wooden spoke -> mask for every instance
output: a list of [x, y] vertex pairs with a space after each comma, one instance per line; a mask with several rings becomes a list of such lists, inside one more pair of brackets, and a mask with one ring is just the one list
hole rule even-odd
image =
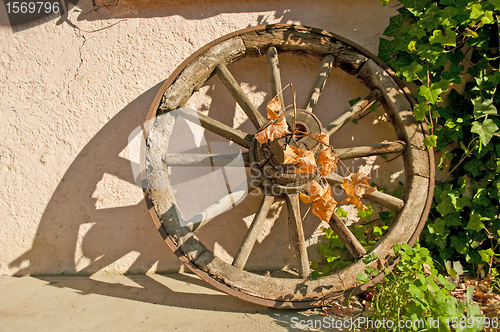
[[330, 227], [335, 231], [341, 240], [346, 246], [346, 247], [355, 259], [359, 258], [366, 254], [366, 250], [364, 248], [357, 239], [347, 227], [343, 221], [338, 217], [336, 213], [333, 213], [331, 218], [329, 222]]
[[244, 152], [240, 154], [172, 154], [166, 154], [162, 157], [166, 166], [221, 166], [237, 167], [242, 166], [238, 163], [231, 163], [240, 156], [243, 158], [244, 166], [247, 167], [250, 165], [249, 156], [249, 152]]
[[350, 108], [341, 115], [338, 118], [334, 120], [323, 129], [323, 132], [331, 135], [340, 129], [341, 127], [374, 103], [381, 94], [380, 90], [374, 89], [366, 96], [357, 102]]
[[224, 64], [221, 63], [216, 66], [216, 72], [233, 97], [247, 115], [251, 121], [257, 129], [261, 128], [267, 121], [265, 117], [260, 113], [250, 100], [228, 69]]
[[[388, 194], [376, 191], [372, 193], [363, 195], [363, 198], [395, 211], [397, 212], [401, 210], [405, 205], [404, 201], [398, 198]], [[343, 183], [343, 177], [335, 173], [330, 173], [326, 178], [329, 184], [333, 186]]]
[[274, 201], [274, 196], [270, 195], [264, 195], [264, 196], [256, 214], [243, 242], [236, 255], [232, 264], [234, 266], [240, 269], [243, 269], [247, 261], [252, 250], [258, 235], [261, 229], [269, 211]]
[[401, 210], [404, 206], [404, 201], [398, 198], [382, 192], [375, 191], [374, 193], [364, 195], [363, 197], [372, 202], [388, 208], [397, 212]]
[[395, 141], [393, 142], [388, 142], [365, 146], [354, 147], [350, 148], [346, 148], [334, 149], [333, 151], [337, 157], [343, 160], [348, 159], [364, 157], [394, 153], [402, 153], [406, 148], [407, 144], [403, 141]]
[[291, 225], [292, 237], [299, 262], [299, 276], [302, 278], [307, 278], [310, 273], [309, 261], [303, 228], [302, 220], [300, 215], [299, 194], [297, 193], [286, 195], [286, 200], [288, 209], [289, 217], [289, 221]]
[[244, 182], [230, 193], [222, 198], [216, 202], [212, 204], [186, 222], [187, 225], [191, 224], [194, 231], [199, 229], [205, 225], [213, 219], [232, 207], [233, 206], [247, 195], [257, 188], [261, 184], [257, 180], [253, 180], [248, 183]]
[[180, 115], [196, 124], [199, 122], [202, 127], [223, 137], [241, 146], [246, 148], [250, 148], [253, 135], [248, 134], [241, 131], [237, 129], [235, 129], [209, 117], [188, 107], [183, 107], [177, 110]]
[[327, 55], [324, 59], [318, 74], [315, 82], [307, 99], [307, 103], [304, 108], [306, 111], [313, 112], [316, 105], [323, 90], [334, 63], [335, 59], [333, 55]]
[[279, 64], [278, 55], [276, 48], [272, 46], [267, 49], [267, 59], [270, 75], [272, 95], [273, 97], [278, 96], [278, 99], [283, 103], [283, 99], [281, 79]]

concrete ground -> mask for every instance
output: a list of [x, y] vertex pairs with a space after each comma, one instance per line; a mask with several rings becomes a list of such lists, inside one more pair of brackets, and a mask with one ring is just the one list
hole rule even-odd
[[[267, 308], [246, 302], [217, 291], [193, 274], [171, 274], [169, 275], [122, 275], [85, 277], [77, 276], [0, 277], [0, 331], [239, 331], [300, 331], [298, 324], [302, 321], [303, 330], [316, 331], [320, 329], [306, 329], [307, 320], [323, 320], [319, 309], [300, 310], [280, 310]], [[342, 331], [325, 328], [324, 324], [321, 330]]]

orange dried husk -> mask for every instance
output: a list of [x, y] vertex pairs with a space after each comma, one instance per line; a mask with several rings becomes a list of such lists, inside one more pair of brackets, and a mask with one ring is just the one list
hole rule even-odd
[[329, 147], [328, 149], [324, 149], [322, 150], [318, 159], [318, 164], [320, 167], [320, 171], [322, 176], [326, 176], [333, 172], [337, 169], [337, 165], [338, 159], [333, 153]]
[[321, 134], [312, 134], [310, 135], [319, 141], [323, 144], [327, 146], [329, 145], [330, 141], [330, 136], [328, 134], [324, 133], [319, 133]]
[[334, 212], [337, 203], [332, 196], [332, 191], [329, 187], [325, 192], [321, 198], [312, 203], [312, 208], [313, 206], [312, 212], [317, 216], [323, 221], [328, 222]]
[[313, 151], [299, 149], [300, 151], [298, 160], [299, 162], [296, 169], [297, 173], [315, 173], [317, 166]]
[[313, 151], [305, 150], [295, 147], [291, 145], [287, 145], [287, 146], [284, 152], [284, 160], [283, 164], [291, 164], [296, 165], [296, 173], [315, 173], [317, 166]]
[[313, 179], [313, 182], [312, 180], [308, 189], [310, 196], [306, 195], [302, 193], [299, 194], [300, 199], [306, 204], [308, 204], [317, 200], [321, 198], [324, 194], [326, 190], [319, 184], [315, 181]]
[[366, 206], [361, 202], [361, 197], [365, 194], [369, 194], [377, 190], [375, 188], [370, 186], [367, 181], [370, 179], [365, 173], [363, 173], [360, 168], [356, 174], [350, 174], [350, 177], [346, 177], [343, 182], [341, 186], [345, 190], [347, 197], [340, 204], [352, 204], [356, 205], [358, 209], [365, 210]]
[[281, 101], [279, 101], [277, 97], [276, 97], [271, 100], [271, 101], [267, 103], [266, 107], [267, 115], [270, 120], [274, 120], [278, 118], [279, 111], [283, 108], [283, 105]]
[[299, 149], [293, 146], [289, 145], [287, 145], [284, 152], [284, 160], [283, 164], [297, 164], [299, 163], [298, 158], [299, 158], [298, 153], [297, 155]]
[[357, 209], [362, 210], [366, 210], [367, 208], [361, 201], [357, 196], [353, 195], [347, 195], [347, 197], [339, 203], [342, 204], [352, 204], [356, 205]]
[[273, 141], [278, 138], [282, 137], [289, 133], [288, 126], [286, 119], [282, 114], [276, 123], [270, 125], [255, 135], [256, 140], [261, 144], [265, 143], [268, 141]]

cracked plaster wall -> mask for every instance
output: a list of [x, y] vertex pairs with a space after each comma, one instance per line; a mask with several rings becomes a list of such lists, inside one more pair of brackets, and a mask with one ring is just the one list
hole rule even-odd
[[129, 161], [124, 153], [129, 133], [144, 120], [148, 109], [161, 83], [189, 55], [213, 39], [246, 27], [270, 23], [294, 23], [322, 28], [344, 36], [376, 53], [379, 38], [395, 11], [394, 6], [382, 7], [379, 0], [268, 1], [250, 0], [161, 1], [127, 0], [111, 8], [118, 12], [133, 11], [126, 15], [114, 13], [104, 8], [93, 11], [90, 2], [81, 0], [78, 6], [71, 9], [65, 21], [54, 19], [39, 25], [13, 31], [9, 28], [4, 7], [0, 8], [0, 163], [0, 275], [40, 274], [140, 273], [148, 271], [177, 271], [180, 265], [177, 259], [168, 249], [155, 229], [147, 212], [141, 189], [134, 185]]

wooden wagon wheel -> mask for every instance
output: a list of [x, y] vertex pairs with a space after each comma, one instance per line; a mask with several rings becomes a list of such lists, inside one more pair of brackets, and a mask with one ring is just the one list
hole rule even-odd
[[[336, 66], [361, 80], [372, 91], [327, 126], [311, 129], [332, 135], [375, 100], [381, 102], [399, 140], [374, 145], [335, 150], [340, 158], [356, 158], [395, 152], [403, 154], [405, 180], [402, 200], [379, 191], [362, 197], [396, 212], [387, 232], [368, 252], [377, 254], [379, 259], [369, 264], [380, 267], [390, 255], [391, 247], [396, 243], [414, 244], [425, 223], [432, 199], [434, 179], [434, 157], [425, 147], [426, 125], [415, 120], [412, 110], [412, 100], [404, 86], [380, 60], [359, 46], [332, 33], [302, 26], [284, 25], [252, 27], [220, 38], [202, 48], [181, 64], [165, 83], [156, 98], [148, 115], [150, 126], [147, 130], [148, 142], [157, 139], [168, 142], [170, 134], [158, 116], [180, 108], [213, 75], [218, 75], [256, 128], [262, 128], [269, 122], [249, 100], [228, 69], [228, 65], [244, 57], [266, 56], [271, 76], [272, 93], [282, 98], [278, 54], [287, 52], [295, 55], [312, 54], [324, 58], [323, 63], [305, 110], [300, 112], [306, 123], [315, 124], [314, 109], [332, 67]], [[303, 189], [311, 179], [305, 179], [299, 189], [282, 185], [283, 191], [277, 194], [268, 192], [264, 195], [248, 232], [231, 265], [217, 257], [198, 240], [195, 230], [199, 225], [184, 224], [175, 207], [175, 195], [169, 185], [164, 163], [158, 161], [165, 152], [162, 147], [156, 147], [146, 144], [144, 181], [148, 184], [145, 194], [155, 224], [169, 246], [192, 271], [220, 290], [248, 301], [272, 307], [303, 308], [322, 305], [327, 301], [360, 286], [355, 276], [366, 269], [361, 257], [367, 253], [346, 225], [334, 214], [330, 224], [356, 260], [352, 264], [331, 275], [314, 279], [309, 276], [310, 269], [299, 207], [298, 190]], [[247, 271], [244, 268], [261, 226], [276, 195], [285, 198], [295, 241], [299, 267], [296, 277], [281, 278]], [[233, 128], [199, 112], [185, 109], [181, 112], [188, 119], [198, 119], [201, 126], [245, 148], [245, 162], [260, 162], [259, 156], [264, 153], [252, 135]], [[176, 165], [189, 165], [202, 163], [206, 156], [178, 155]], [[332, 185], [343, 181], [339, 174], [331, 174], [327, 178]], [[258, 185], [266, 187], [277, 178], [264, 177]], [[209, 163], [217, 163], [218, 158], [223, 162], [224, 156], [212, 156]]]

